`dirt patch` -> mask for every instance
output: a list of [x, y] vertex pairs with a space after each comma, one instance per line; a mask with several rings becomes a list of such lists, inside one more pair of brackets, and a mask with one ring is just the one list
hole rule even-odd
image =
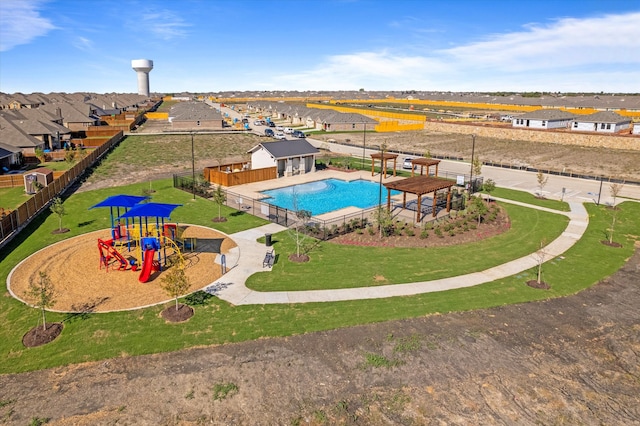
[[640, 303], [640, 252], [636, 252], [626, 265], [612, 277], [587, 290], [570, 297], [469, 312], [436, 315], [281, 338], [274, 338], [139, 357], [125, 357], [22, 374], [0, 376], [0, 415], [6, 424], [25, 425], [34, 417], [49, 418], [51, 425], [165, 424], [178, 425], [333, 424], [356, 425], [477, 424], [523, 425], [546, 424], [640, 424], [640, 340], [640, 311], [636, 308]]
[[48, 323], [45, 327], [39, 326], [33, 328], [23, 336], [23, 342], [24, 346], [29, 347], [37, 347], [51, 342], [57, 338], [63, 330], [63, 323]]
[[187, 305], [179, 303], [177, 307], [173, 305], [168, 307], [161, 312], [161, 317], [167, 321], [175, 323], [187, 321], [189, 319], [194, 315], [194, 309]]

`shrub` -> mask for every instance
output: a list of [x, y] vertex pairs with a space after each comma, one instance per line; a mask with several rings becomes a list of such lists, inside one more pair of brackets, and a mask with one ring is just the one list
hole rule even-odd
[[434, 228], [434, 232], [439, 238], [443, 238], [444, 236], [442, 232], [442, 231], [441, 227], [437, 226], [439, 227]]
[[415, 235], [415, 232], [413, 228], [409, 227], [405, 230], [406, 235], [411, 237]]
[[425, 239], [429, 237], [429, 234], [427, 230], [425, 229], [423, 229], [420, 234], [418, 238]]

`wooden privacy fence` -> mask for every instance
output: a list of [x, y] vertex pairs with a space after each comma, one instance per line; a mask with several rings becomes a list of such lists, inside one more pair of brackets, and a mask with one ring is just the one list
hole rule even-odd
[[[0, 219], [0, 247], [4, 246], [9, 240], [13, 236], [18, 232], [46, 207], [52, 200], [63, 192], [72, 184], [90, 167], [123, 138], [123, 132], [119, 130], [116, 134], [112, 134], [112, 137], [92, 151], [85, 157], [68, 170], [63, 172], [54, 172], [54, 178], [53, 182], [36, 193], [25, 202], [9, 213]], [[16, 176], [23, 182], [23, 175], [11, 175], [10, 177]]]
[[250, 170], [243, 170], [244, 163], [233, 163], [235, 164], [224, 165], [213, 167], [206, 167], [204, 170], [204, 179], [211, 183], [228, 187], [236, 185], [244, 184], [268, 180], [277, 178], [277, 168], [273, 167]]

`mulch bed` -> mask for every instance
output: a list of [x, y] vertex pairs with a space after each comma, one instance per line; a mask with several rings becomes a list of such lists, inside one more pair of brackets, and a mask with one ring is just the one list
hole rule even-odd
[[65, 233], [70, 232], [70, 229], [66, 228], [62, 228], [60, 229], [56, 229], [52, 231], [51, 230], [51, 234], [61, 234]]
[[225, 217], [215, 217], [217, 218], [213, 218], [212, 221], [213, 222], [219, 223], [220, 222], [226, 222], [227, 220], [227, 218]]
[[615, 242], [610, 242], [607, 240], [601, 240], [601, 244], [606, 245], [612, 247], [618, 248], [622, 247], [622, 244]]
[[194, 309], [188, 305], [182, 304], [178, 304], [178, 308], [177, 310], [175, 304], [172, 305], [164, 309], [161, 313], [162, 318], [169, 322], [182, 322], [186, 321], [191, 318], [194, 314]]
[[301, 263], [308, 262], [310, 258], [309, 257], [308, 255], [304, 254], [299, 255], [295, 254], [292, 254], [287, 258], [291, 261], [297, 263]]
[[537, 280], [528, 280], [526, 283], [528, 286], [534, 288], [538, 289], [542, 289], [546, 290], [551, 288], [550, 287], [546, 282], [542, 281], [538, 282]]
[[63, 327], [63, 323], [47, 323], [46, 327], [38, 326], [33, 328], [23, 336], [22, 342], [25, 347], [37, 347], [49, 343], [57, 338], [61, 334]]
[[443, 232], [442, 237], [435, 234], [433, 230], [428, 231], [429, 235], [427, 238], [420, 238], [421, 228], [414, 228], [414, 236], [402, 235], [393, 235], [381, 238], [378, 231], [371, 236], [367, 230], [355, 231], [333, 238], [328, 242], [346, 245], [352, 245], [382, 247], [402, 247], [407, 248], [434, 247], [458, 245], [474, 242], [495, 236], [503, 233], [510, 229], [511, 225], [509, 218], [504, 209], [500, 208], [498, 216], [494, 221], [489, 223], [483, 222], [474, 229], [456, 231], [455, 235], [451, 236], [447, 232]]

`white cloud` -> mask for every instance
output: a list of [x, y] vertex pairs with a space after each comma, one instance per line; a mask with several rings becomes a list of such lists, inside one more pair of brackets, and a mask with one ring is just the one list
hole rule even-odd
[[609, 15], [595, 18], [577, 19], [573, 18], [561, 19], [548, 26], [530, 25], [524, 31], [506, 34], [494, 35], [487, 40], [453, 48], [440, 53], [460, 63], [486, 68], [491, 68], [499, 70], [516, 71], [617, 63], [638, 63], [640, 59], [638, 55], [638, 40], [640, 40], [640, 12], [618, 15]]
[[89, 51], [93, 50], [94, 46], [93, 42], [89, 39], [81, 36], [79, 36], [72, 42], [73, 46], [80, 50], [85, 51]]
[[343, 90], [362, 87], [383, 90], [446, 88], [450, 90], [564, 90], [580, 91], [589, 90], [635, 91], [640, 80], [640, 61], [638, 40], [640, 40], [640, 12], [579, 19], [560, 19], [546, 26], [532, 24], [517, 32], [493, 35], [486, 39], [457, 47], [410, 56], [388, 50], [376, 52], [363, 52], [330, 56], [311, 70], [281, 75], [263, 84], [268, 87]]
[[6, 51], [10, 50], [16, 46], [29, 43], [34, 39], [47, 33], [56, 28], [49, 20], [39, 15], [39, 9], [44, 2], [41, 0], [2, 0], [0, 3], [0, 51]]
[[176, 38], [182, 38], [186, 37], [188, 33], [187, 28], [192, 25], [185, 23], [183, 19], [176, 15], [172, 11], [166, 10], [161, 10], [159, 11], [150, 11], [142, 14], [141, 28], [147, 29], [161, 39], [167, 41]]

